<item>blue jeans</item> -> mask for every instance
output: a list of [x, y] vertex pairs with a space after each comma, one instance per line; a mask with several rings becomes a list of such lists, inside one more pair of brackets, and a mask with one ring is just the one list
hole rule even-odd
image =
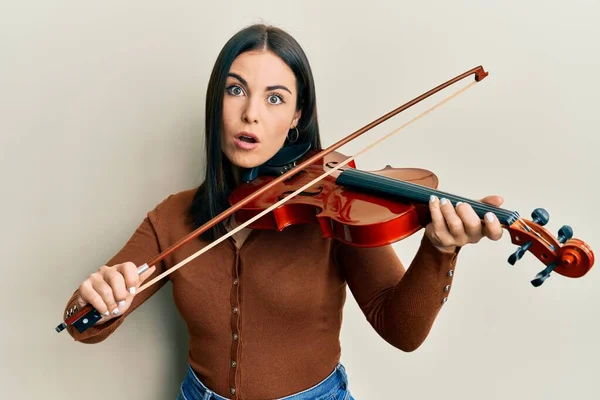
[[[315, 386], [295, 394], [278, 399], [279, 400], [355, 400], [350, 393], [348, 386], [348, 379], [345, 369], [342, 364], [338, 364], [329, 376]], [[190, 366], [188, 366], [188, 372], [181, 385], [179, 394], [176, 400], [230, 400], [211, 391], [200, 381]]]

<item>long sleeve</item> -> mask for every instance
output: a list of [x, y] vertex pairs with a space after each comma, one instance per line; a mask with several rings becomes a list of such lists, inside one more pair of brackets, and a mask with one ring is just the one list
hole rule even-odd
[[335, 247], [335, 257], [345, 273], [349, 288], [368, 321], [381, 337], [396, 348], [409, 352], [418, 348], [426, 339], [441, 308], [447, 299], [454, 274], [454, 268], [459, 250], [452, 254], [439, 251], [427, 238], [423, 237], [419, 248], [408, 269], [404, 267], [391, 246], [372, 248], [361, 248], [340, 244]]
[[[129, 261], [139, 266], [148, 261], [160, 253], [161, 251], [157, 235], [157, 230], [160, 222], [157, 208], [149, 212], [122, 249], [105, 264], [109, 266]], [[114, 332], [124, 321], [126, 317], [161, 288], [166, 283], [166, 278], [157, 282], [135, 296], [130, 307], [124, 314], [99, 325], [95, 325], [80, 333], [72, 326], [68, 326], [66, 329], [75, 341], [91, 344], [101, 342]], [[71, 309], [76, 303], [76, 298], [79, 290], [76, 290], [68, 301], [63, 315], [65, 319], [67, 310]], [[156, 267], [155, 271], [145, 282], [149, 281], [164, 271], [166, 266], [161, 261]]]

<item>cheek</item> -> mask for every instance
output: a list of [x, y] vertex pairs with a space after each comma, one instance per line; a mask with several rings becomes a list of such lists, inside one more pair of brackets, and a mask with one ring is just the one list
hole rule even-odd
[[268, 153], [273, 154], [279, 150], [284, 144], [290, 128], [290, 122], [291, 120], [286, 113], [280, 112], [274, 113], [270, 116], [268, 126], [266, 126], [265, 138], [268, 143], [263, 149]]
[[237, 119], [239, 119], [239, 110], [240, 106], [230, 99], [225, 97], [223, 104], [223, 108], [222, 117], [223, 123], [226, 129], [236, 120], [236, 115], [238, 116]]
[[273, 135], [276, 139], [278, 141], [284, 140], [288, 133], [290, 126], [289, 121], [286, 119], [279, 119], [276, 123], [273, 128]]
[[291, 121], [293, 112], [287, 109], [282, 108], [271, 112], [268, 119], [269, 121], [269, 135], [274, 139], [278, 141], [284, 140], [287, 135], [291, 125]]

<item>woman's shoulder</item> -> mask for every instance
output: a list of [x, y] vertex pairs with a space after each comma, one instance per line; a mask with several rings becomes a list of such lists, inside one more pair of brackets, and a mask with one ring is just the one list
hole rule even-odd
[[195, 187], [170, 194], [157, 204], [148, 214], [149, 218], [156, 221], [171, 221], [179, 219], [186, 218], [195, 195], [199, 187]]
[[171, 209], [187, 208], [189, 207], [199, 187], [194, 187], [170, 194], [159, 203], [158, 202], [157, 208], [173, 208]]

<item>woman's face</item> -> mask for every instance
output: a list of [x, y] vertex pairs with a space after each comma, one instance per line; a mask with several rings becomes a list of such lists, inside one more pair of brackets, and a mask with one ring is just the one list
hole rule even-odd
[[269, 51], [258, 50], [243, 53], [234, 60], [227, 78], [223, 102], [223, 116], [224, 132], [221, 143], [224, 154], [234, 165], [245, 168], [251, 168], [262, 164], [272, 157], [283, 145], [289, 130], [296, 126], [300, 117], [300, 112], [296, 112], [296, 79], [291, 69], [276, 55]]

